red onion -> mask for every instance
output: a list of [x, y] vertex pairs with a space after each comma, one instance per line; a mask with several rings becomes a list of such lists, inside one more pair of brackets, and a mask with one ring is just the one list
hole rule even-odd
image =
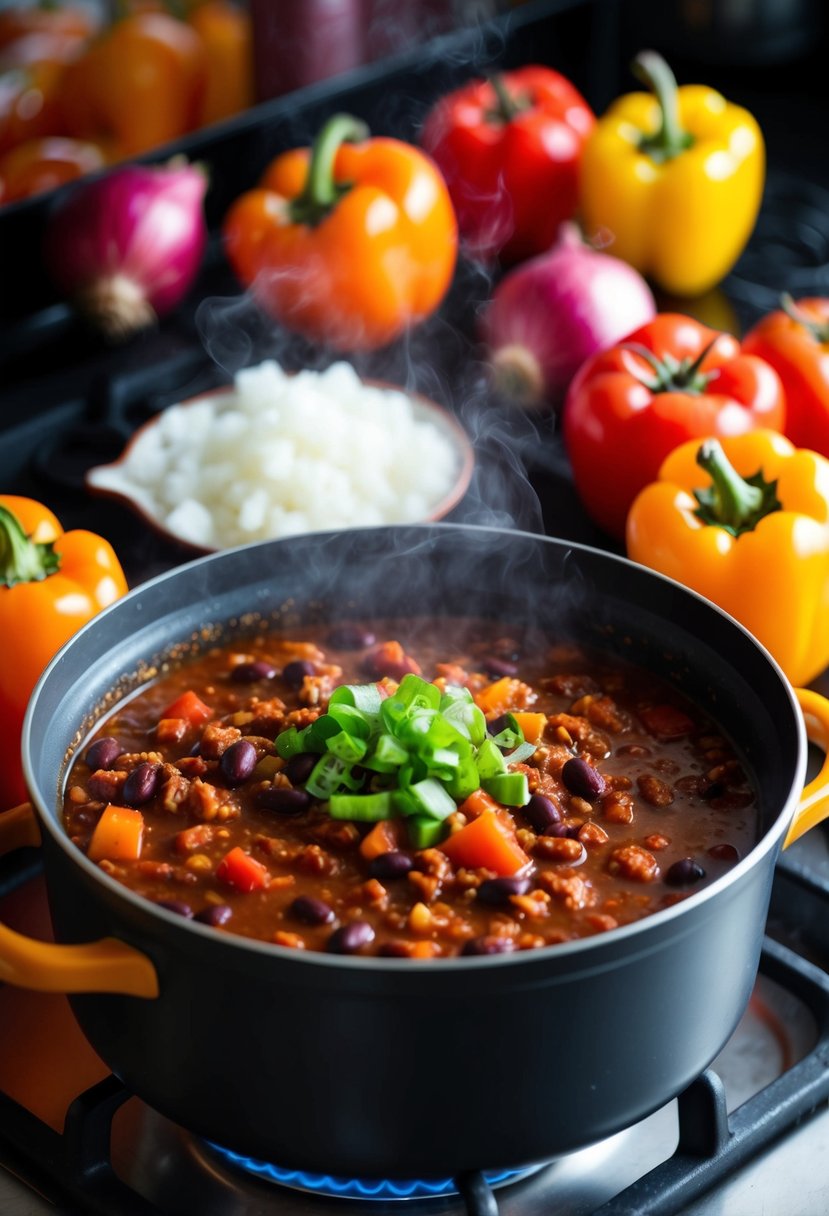
[[202, 204], [208, 183], [202, 169], [182, 162], [163, 166], [124, 166], [97, 180], [79, 185], [54, 211], [46, 231], [45, 261], [57, 285], [92, 324], [111, 339], [122, 339], [151, 324], [178, 304], [195, 278], [203, 256], [207, 234]]
[[557, 402], [583, 361], [598, 350], [612, 345], [653, 317], [656, 311], [652, 293], [638, 272], [619, 259], [585, 245], [575, 225], [564, 224], [557, 245], [506, 274], [495, 289], [483, 320], [483, 335], [489, 349], [496, 388], [525, 407]]

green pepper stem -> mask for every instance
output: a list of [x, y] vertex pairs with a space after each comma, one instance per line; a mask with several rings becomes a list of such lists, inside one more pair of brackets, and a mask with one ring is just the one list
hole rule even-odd
[[785, 293], [781, 295], [780, 304], [782, 309], [793, 321], [807, 330], [819, 344], [829, 344], [829, 321], [821, 323], [807, 316], [800, 309], [790, 294]]
[[661, 359], [641, 344], [631, 342], [623, 343], [622, 348], [638, 355], [648, 363], [655, 375], [655, 379], [649, 380], [637, 377], [653, 393], [670, 392], [681, 392], [697, 395], [704, 391], [713, 373], [703, 373], [700, 368], [705, 359], [722, 334], [717, 333], [694, 360], [689, 358], [679, 361], [667, 354]]
[[742, 478], [722, 449], [722, 444], [716, 439], [706, 439], [697, 453], [697, 463], [711, 478], [711, 495], [707, 506], [710, 515], [705, 522], [719, 524], [736, 536], [754, 526], [757, 521], [757, 513], [763, 507], [763, 491], [755, 485], [751, 485]]
[[296, 223], [317, 224], [331, 211], [343, 193], [343, 188], [334, 181], [334, 162], [340, 146], [346, 141], [359, 142], [368, 138], [368, 127], [352, 115], [341, 113], [332, 116], [322, 127], [313, 144], [308, 172], [304, 189], [291, 203], [289, 208], [292, 221]]
[[679, 117], [678, 100], [678, 86], [674, 75], [666, 61], [656, 51], [643, 51], [636, 56], [631, 65], [632, 73], [655, 94], [660, 109], [660, 125], [658, 130], [651, 135], [644, 136], [640, 145], [643, 151], [659, 160], [672, 159], [692, 144], [692, 136], [682, 128]]
[[6, 508], [0, 505], [0, 587], [8, 588], [20, 583], [41, 581], [59, 569], [60, 562], [51, 542], [33, 542], [25, 533], [18, 519]]

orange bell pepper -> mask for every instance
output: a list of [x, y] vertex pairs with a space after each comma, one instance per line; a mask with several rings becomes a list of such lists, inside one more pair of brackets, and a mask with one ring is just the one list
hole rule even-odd
[[162, 12], [138, 12], [117, 21], [94, 42], [83, 55], [68, 67], [63, 77], [61, 101], [69, 134], [100, 142], [109, 149], [113, 157], [132, 157], [183, 135], [198, 126], [207, 80], [207, 66], [204, 48], [199, 34], [184, 22]]
[[64, 532], [58, 520], [47, 508], [28, 498], [0, 494], [0, 635], [4, 640], [4, 656], [0, 668], [0, 810], [24, 801], [27, 795], [20, 760], [20, 734], [28, 700], [41, 673], [58, 649], [88, 620], [127, 591], [126, 579], [110, 543], [86, 530]]
[[287, 327], [339, 350], [372, 350], [388, 343], [437, 309], [451, 282], [457, 257], [457, 224], [443, 177], [422, 151], [393, 138], [368, 138], [364, 125], [348, 115], [336, 115], [322, 128], [313, 149], [293, 149], [276, 158], [267, 169], [260, 187], [239, 197], [225, 218], [224, 233], [228, 257], [240, 280], [252, 289], [263, 309]]
[[627, 519], [627, 553], [634, 560], [682, 582], [735, 617], [772, 653], [793, 685], [807, 684], [829, 665], [829, 461], [814, 451], [799, 449], [776, 431], [760, 430], [720, 440], [691, 440], [676, 448], [662, 464], [658, 479], [641, 491], [633, 503]]
[[103, 152], [95, 143], [53, 136], [40, 139], [30, 139], [7, 152], [0, 159], [0, 204], [9, 203], [49, 191], [103, 167], [107, 163]]
[[437, 846], [455, 865], [470, 868], [485, 868], [500, 876], [510, 876], [518, 873], [530, 864], [530, 859], [518, 843], [514, 833], [504, 822], [497, 811], [486, 808], [472, 821]]
[[108, 805], [104, 810], [94, 829], [87, 852], [88, 857], [95, 862], [105, 859], [114, 860], [136, 860], [140, 857], [145, 825], [143, 815], [140, 811], [127, 807]]
[[188, 13], [187, 22], [199, 34], [204, 47], [207, 65], [207, 82], [199, 118], [199, 125], [205, 125], [225, 119], [250, 107], [254, 101], [252, 26], [249, 12], [228, 0], [203, 0]]
[[99, 17], [91, 6], [66, 4], [59, 6], [43, 2], [39, 4], [19, 4], [3, 8], [0, 12], [0, 49], [28, 35], [58, 35], [73, 38], [87, 38], [94, 34], [100, 23]]

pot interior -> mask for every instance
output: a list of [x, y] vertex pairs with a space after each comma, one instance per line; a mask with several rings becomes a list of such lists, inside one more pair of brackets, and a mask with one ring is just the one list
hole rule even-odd
[[289, 627], [299, 621], [431, 616], [438, 631], [443, 616], [490, 617], [504, 621], [520, 636], [521, 628], [542, 628], [552, 640], [599, 648], [656, 671], [709, 713], [731, 739], [756, 780], [763, 834], [780, 818], [801, 778], [806, 759], [799, 711], [787, 681], [757, 642], [729, 617], [684, 588], [626, 560], [582, 546], [530, 534], [449, 524], [434, 524], [299, 536], [209, 555], [142, 585], [84, 628], [53, 661], [33, 694], [24, 731], [24, 761], [30, 788], [51, 830], [64, 841], [59, 812], [62, 784], [69, 758], [104, 712], [166, 664], [173, 663], [232, 632], [254, 631], [269, 622]]

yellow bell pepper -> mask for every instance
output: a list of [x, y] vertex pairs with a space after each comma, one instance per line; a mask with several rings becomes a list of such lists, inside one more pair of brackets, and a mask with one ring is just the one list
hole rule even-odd
[[677, 447], [662, 464], [658, 478], [639, 493], [627, 516], [626, 542], [628, 557], [691, 587], [736, 618], [769, 650], [793, 685], [803, 685], [818, 676], [829, 663], [829, 460], [812, 451], [797, 448], [775, 431], [759, 430], [721, 440], [691, 440]]
[[678, 86], [668, 65], [654, 52], [642, 52], [633, 63], [633, 72], [653, 89], [653, 93], [638, 92], [619, 97], [597, 123], [583, 150], [581, 170], [581, 214], [588, 238], [601, 231], [613, 237], [609, 251], [629, 263], [667, 291], [681, 297], [701, 295], [720, 281], [732, 268], [751, 235], [760, 206], [765, 176], [765, 147], [760, 127], [748, 111], [727, 101], [719, 92], [701, 85]]

